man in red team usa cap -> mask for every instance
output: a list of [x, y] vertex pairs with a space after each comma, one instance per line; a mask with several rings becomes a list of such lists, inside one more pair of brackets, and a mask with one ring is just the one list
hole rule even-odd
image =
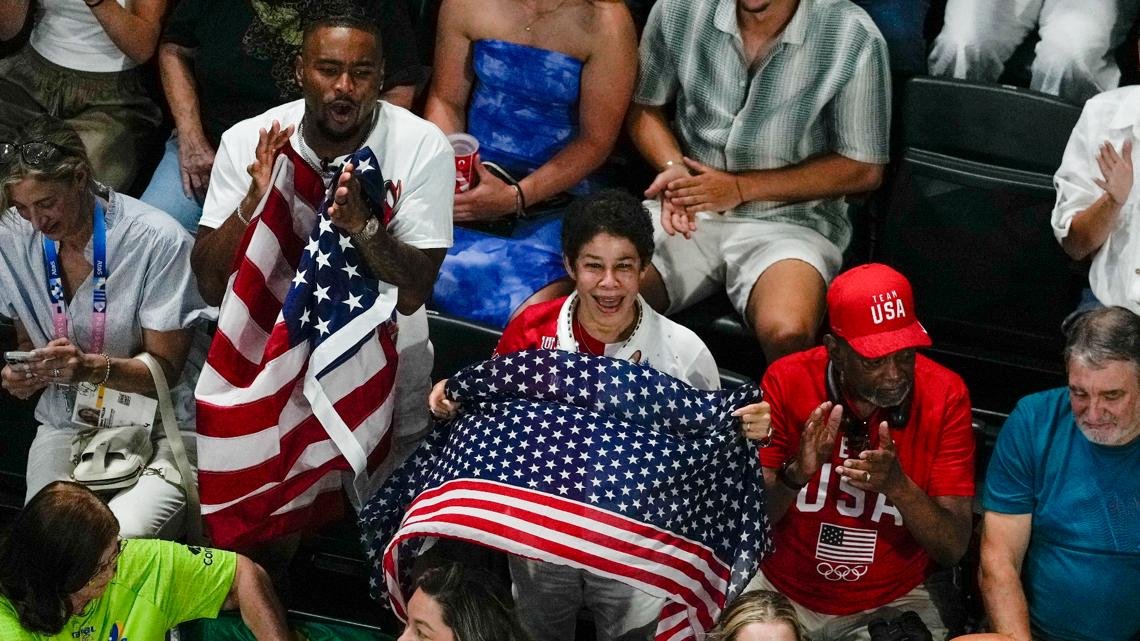
[[769, 367], [760, 385], [771, 407], [772, 443], [759, 451], [776, 548], [748, 587], [775, 590], [789, 597], [814, 641], [868, 639], [867, 622], [881, 618], [890, 621], [913, 610], [937, 640], [946, 637], [946, 626], [927, 585], [938, 567], [953, 567], [966, 551], [971, 531], [971, 508], [974, 491], [974, 449], [968, 391], [959, 376], [915, 351], [932, 343], [916, 316], [913, 292], [905, 276], [882, 264], [868, 264], [849, 270], [835, 279], [827, 295], [830, 330], [822, 346], [780, 358]]

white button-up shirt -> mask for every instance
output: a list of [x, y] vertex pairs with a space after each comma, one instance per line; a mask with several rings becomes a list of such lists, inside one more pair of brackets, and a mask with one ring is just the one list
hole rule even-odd
[[[1057, 201], [1052, 214], [1052, 225], [1058, 242], [1067, 237], [1074, 217], [1094, 203], [1105, 192], [1092, 181], [1104, 178], [1096, 160], [1100, 145], [1108, 140], [1118, 152], [1125, 140], [1132, 140], [1136, 146], [1136, 133], [1140, 123], [1140, 86], [1129, 86], [1099, 94], [1087, 102], [1070, 138], [1060, 167], [1055, 175], [1054, 182], [1057, 192]], [[1122, 207], [1113, 230], [1093, 258], [1089, 278], [1092, 291], [1103, 305], [1118, 305], [1140, 314], [1140, 220], [1137, 212], [1140, 165], [1138, 161], [1134, 167], [1134, 187]]]

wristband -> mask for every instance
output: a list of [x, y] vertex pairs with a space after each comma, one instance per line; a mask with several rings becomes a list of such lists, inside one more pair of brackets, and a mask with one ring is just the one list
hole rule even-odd
[[784, 461], [777, 473], [777, 479], [786, 487], [798, 493], [809, 482], [806, 480], [800, 483], [796, 482], [788, 476], [788, 469], [797, 461], [793, 458]]
[[88, 0], [84, 0], [85, 4], [90, 8], [94, 8], [100, 5], [105, 0], [96, 0], [93, 2], [89, 2]]

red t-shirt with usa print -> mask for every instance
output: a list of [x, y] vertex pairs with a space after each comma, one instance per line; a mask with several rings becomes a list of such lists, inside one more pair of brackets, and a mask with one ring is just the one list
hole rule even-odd
[[[843, 615], [878, 607], [901, 597], [923, 582], [933, 562], [907, 529], [900, 512], [883, 495], [851, 487], [834, 469], [858, 453], [848, 452], [844, 436], [840, 433], [830, 461], [812, 478], [773, 529], [775, 552], [762, 564], [763, 573], [778, 590], [804, 607], [826, 614]], [[909, 423], [891, 431], [901, 469], [927, 496], [974, 496], [974, 449], [969, 394], [959, 375], [919, 354], [916, 359]], [[760, 384], [770, 405], [773, 435], [771, 446], [760, 449], [760, 461], [765, 468], [776, 468], [798, 453], [800, 434], [810, 413], [828, 397], [825, 375], [829, 356], [822, 346], [777, 360], [767, 370]], [[878, 426], [887, 416], [881, 410], [869, 420], [871, 449], [878, 448]]]

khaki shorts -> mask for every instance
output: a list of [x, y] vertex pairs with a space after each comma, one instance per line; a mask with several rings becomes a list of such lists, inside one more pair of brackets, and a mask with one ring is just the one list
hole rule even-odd
[[[893, 618], [906, 611], [915, 611], [936, 641], [941, 641], [947, 638], [947, 629], [928, 589], [921, 583], [905, 595], [880, 607], [848, 615], [833, 615], [817, 612], [789, 599], [809, 638], [815, 641], [871, 641], [867, 626], [871, 620], [880, 617]], [[757, 572], [745, 590], [767, 590], [779, 592], [762, 572]]]
[[148, 96], [143, 84], [142, 68], [134, 68], [118, 72], [87, 72], [61, 67], [42, 57], [29, 44], [15, 54], [0, 61], [0, 77], [22, 86], [49, 114], [67, 122], [83, 141], [97, 180], [122, 192], [131, 186], [149, 149], [159, 141], [154, 137], [162, 120], [161, 112]]
[[689, 240], [678, 234], [670, 237], [661, 226], [659, 201], [649, 200], [644, 203], [651, 215], [654, 227], [655, 252], [652, 263], [663, 279], [670, 303], [666, 313], [673, 313], [686, 308], [712, 295], [723, 288], [738, 313], [743, 317], [754, 285], [766, 269], [777, 262], [790, 259], [803, 261], [815, 268], [826, 282], [830, 282], [838, 272], [842, 263], [842, 254], [838, 247], [816, 231], [796, 224], [731, 217], [710, 213], [697, 214], [697, 229]]

